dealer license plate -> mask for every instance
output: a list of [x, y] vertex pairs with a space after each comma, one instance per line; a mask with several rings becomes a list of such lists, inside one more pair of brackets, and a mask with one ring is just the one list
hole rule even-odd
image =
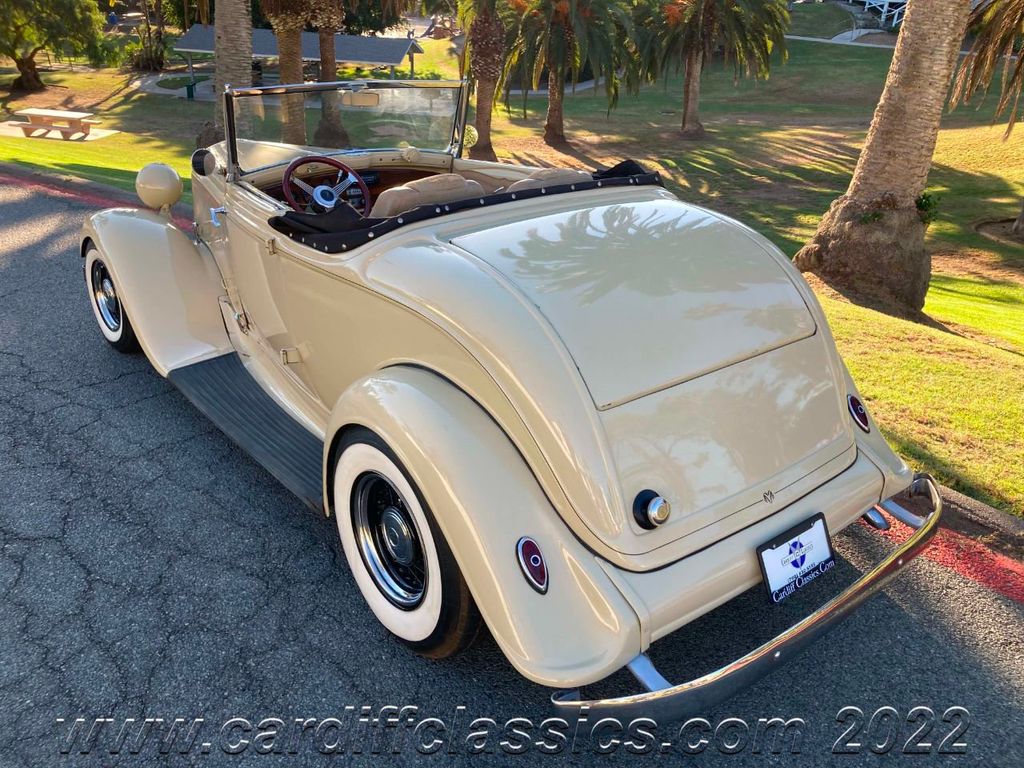
[[756, 550], [769, 597], [775, 604], [779, 603], [834, 568], [835, 562], [827, 526], [823, 515], [819, 513], [760, 546]]

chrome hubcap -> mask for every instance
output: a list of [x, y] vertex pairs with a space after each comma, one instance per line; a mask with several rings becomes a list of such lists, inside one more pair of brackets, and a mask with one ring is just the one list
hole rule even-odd
[[353, 493], [352, 514], [354, 534], [364, 563], [376, 586], [391, 603], [404, 610], [412, 610], [422, 602], [426, 588], [426, 566], [422, 544], [415, 522], [402, 496], [387, 478], [375, 472], [367, 472], [357, 480]]
[[400, 565], [407, 566], [413, 562], [415, 551], [415, 545], [412, 533], [399, 510], [393, 507], [388, 507], [383, 513], [381, 523], [381, 534], [386, 548], [390, 556]]
[[112, 332], [116, 332], [120, 329], [122, 320], [120, 303], [111, 277], [103, 261], [95, 260], [92, 265], [90, 277], [90, 282], [94, 300], [103, 323]]

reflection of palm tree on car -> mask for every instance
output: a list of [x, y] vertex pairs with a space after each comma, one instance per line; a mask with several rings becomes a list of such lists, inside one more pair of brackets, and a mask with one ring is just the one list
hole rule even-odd
[[[690, 284], [679, 285], [673, 279], [651, 285], [646, 273], [636, 269], [636, 259], [668, 242], [676, 242], [681, 228], [686, 228], [685, 213], [667, 217], [658, 211], [642, 214], [642, 207], [630, 205], [611, 205], [602, 208], [582, 210], [569, 215], [565, 222], [555, 225], [553, 229], [528, 228], [512, 249], [503, 250], [503, 255], [514, 259], [517, 275], [526, 276], [557, 289], [578, 289], [587, 301], [593, 301], [612, 291], [624, 286], [647, 294], [667, 296], [681, 290], [694, 290]], [[607, 251], [619, 251], [621, 258], [594, 260], [592, 254]]]

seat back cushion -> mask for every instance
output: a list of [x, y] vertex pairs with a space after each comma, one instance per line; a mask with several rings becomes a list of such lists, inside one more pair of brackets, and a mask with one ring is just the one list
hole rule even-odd
[[503, 192], [516, 192], [529, 189], [593, 181], [593, 175], [582, 170], [563, 168], [544, 168], [533, 172], [525, 178], [515, 182], [505, 188]]
[[485, 195], [484, 189], [478, 181], [466, 179], [459, 174], [445, 173], [413, 181], [386, 190], [379, 195], [374, 204], [370, 213], [370, 218], [387, 218], [422, 205], [452, 202]]

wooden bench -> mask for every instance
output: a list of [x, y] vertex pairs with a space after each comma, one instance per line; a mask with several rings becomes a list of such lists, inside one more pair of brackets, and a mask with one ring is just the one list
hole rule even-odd
[[[15, 114], [27, 118], [29, 122], [19, 127], [26, 137], [46, 136], [52, 129], [58, 131], [64, 140], [68, 140], [76, 134], [89, 135], [91, 127], [100, 123], [100, 121], [92, 119], [93, 113], [33, 108], [18, 110]], [[43, 134], [36, 134], [40, 130], [44, 130]]]

